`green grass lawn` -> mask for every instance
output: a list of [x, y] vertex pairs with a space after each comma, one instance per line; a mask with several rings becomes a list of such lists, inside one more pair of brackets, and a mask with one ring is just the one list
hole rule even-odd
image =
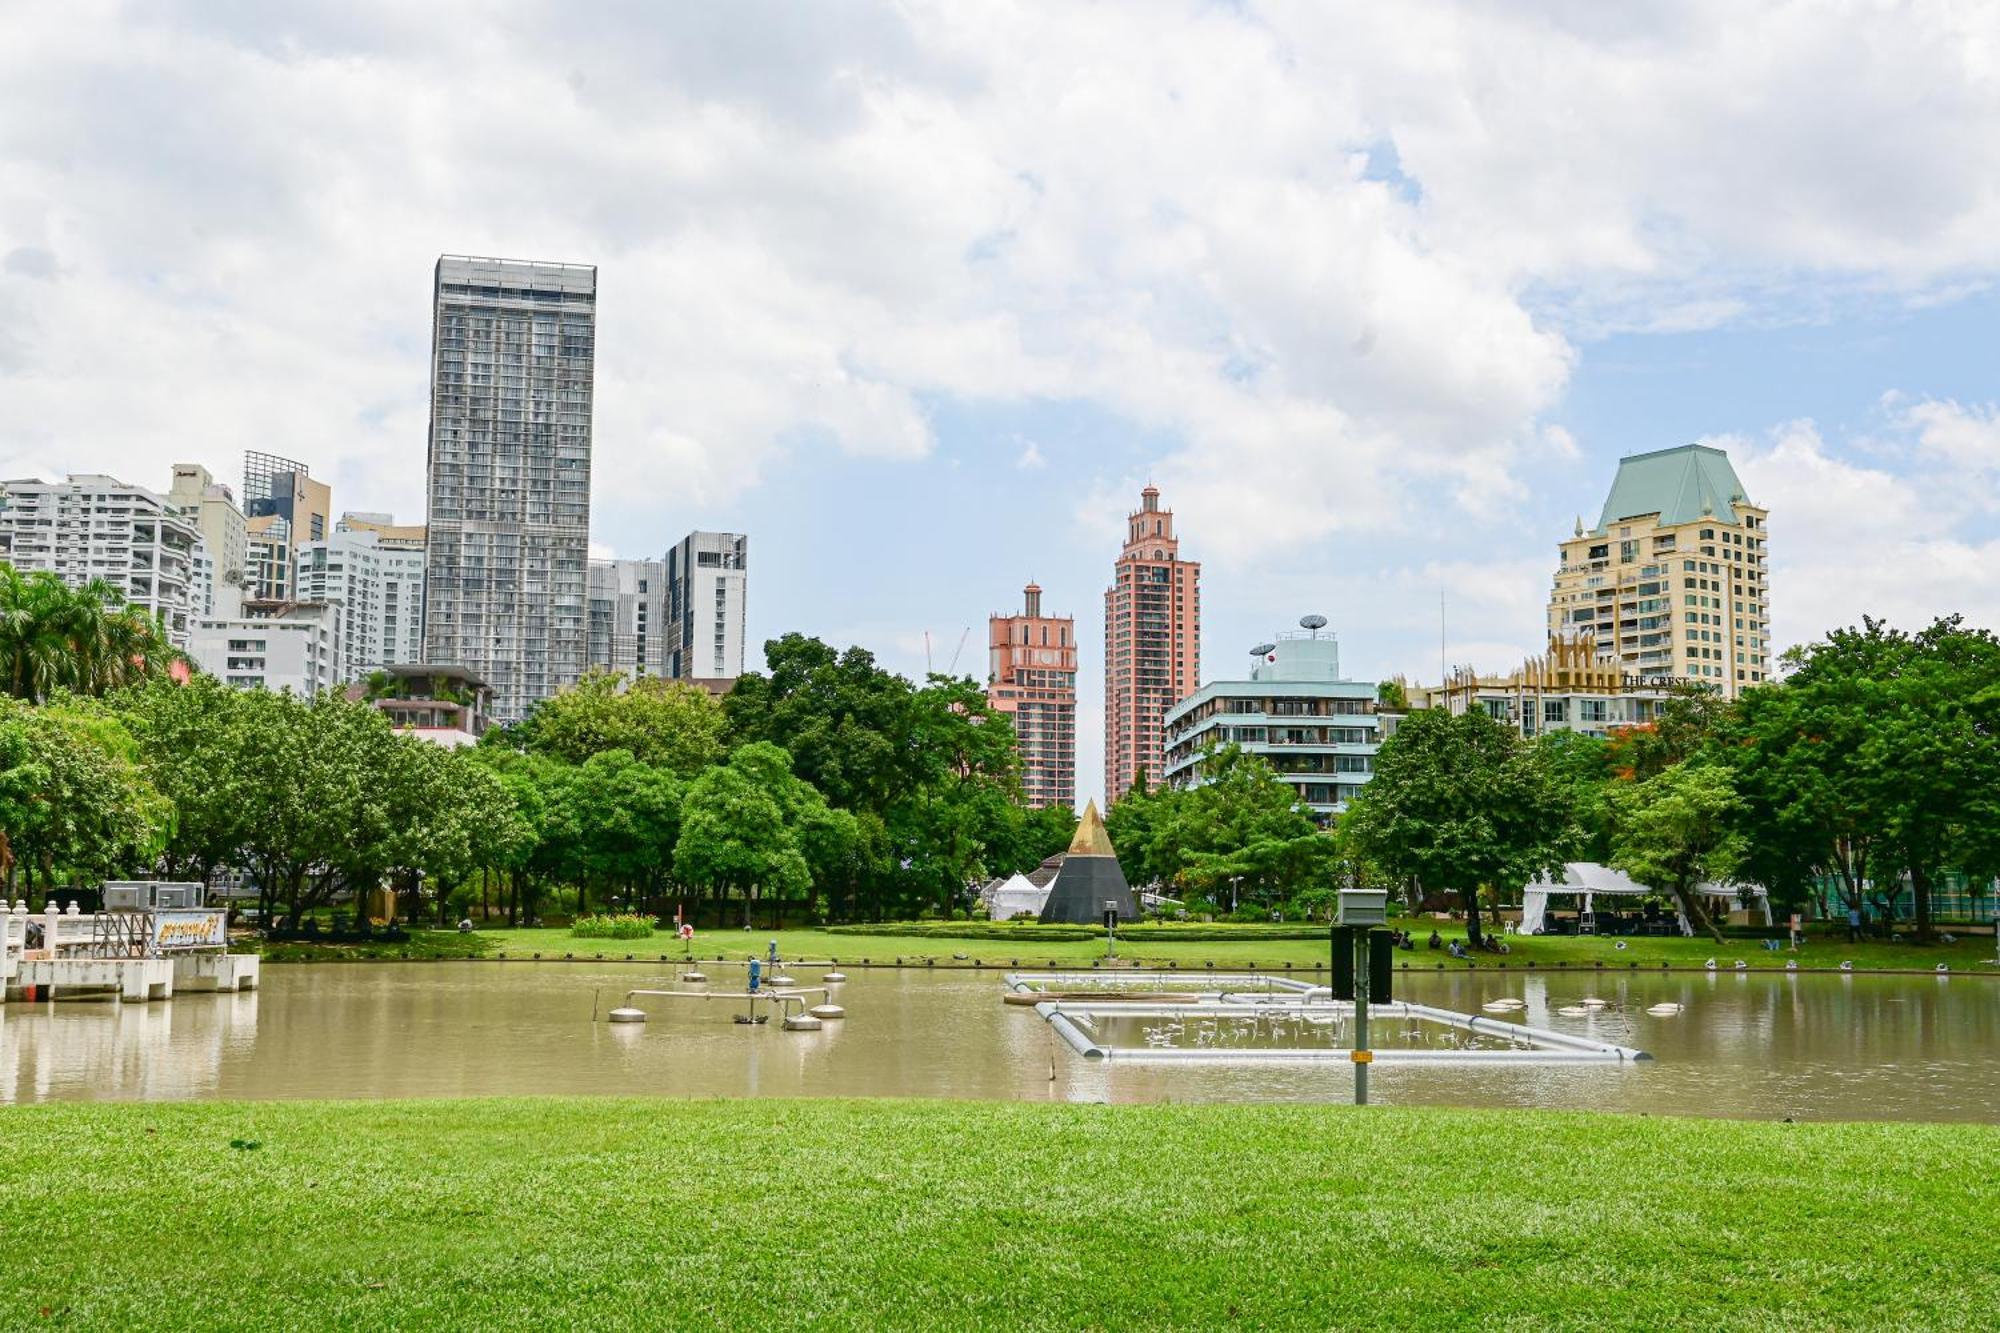
[[0, 1326], [11, 1328], [1186, 1328], [1471, 1327], [1668, 1328], [1989, 1327], [2000, 1300], [1999, 1127], [1715, 1122], [1534, 1112], [1340, 1108], [564, 1099], [530, 1101], [49, 1105], [0, 1111], [8, 1152], [0, 1156]]
[[[1620, 951], [1611, 939], [1590, 937], [1507, 937], [1513, 952], [1504, 956], [1481, 954], [1469, 963], [1423, 947], [1433, 923], [1447, 940], [1464, 940], [1464, 928], [1425, 921], [1410, 927], [1419, 947], [1396, 957], [1413, 969], [1525, 967], [1631, 967], [1699, 967], [1712, 956], [1727, 970], [1740, 958], [1755, 970], [1783, 970], [1789, 960], [1803, 968], [1835, 969], [1846, 959], [1858, 969], [1912, 969], [1929, 972], [1941, 961], [1955, 972], [1997, 973], [1991, 936], [1977, 936], [1934, 947], [1871, 942], [1852, 945], [1832, 938], [1815, 937], [1797, 953], [1764, 951], [1756, 940], [1732, 939], [1719, 946], [1709, 939], [1634, 938]], [[892, 961], [934, 959], [939, 966], [1006, 963], [1018, 957], [1023, 967], [1085, 964], [1105, 956], [1104, 940], [986, 940], [833, 934], [809, 928], [778, 931], [701, 931], [694, 944], [698, 957], [762, 955], [773, 937], [786, 958]], [[466, 937], [453, 932], [414, 932], [411, 944], [391, 946], [273, 946], [266, 954], [274, 961], [307, 961], [359, 956], [463, 957], [468, 951], [482, 956], [607, 958], [681, 956], [681, 945], [669, 931], [636, 941], [575, 939], [564, 928], [479, 930]], [[1329, 953], [1326, 940], [1148, 941], [1120, 941], [1119, 961], [1195, 966], [1324, 967]]]

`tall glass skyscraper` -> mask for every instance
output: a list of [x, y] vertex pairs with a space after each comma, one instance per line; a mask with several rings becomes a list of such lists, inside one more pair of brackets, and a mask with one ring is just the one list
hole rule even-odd
[[496, 719], [517, 722], [538, 702], [579, 679], [585, 663], [596, 273], [593, 266], [446, 255], [435, 270], [432, 392], [428, 463], [428, 541], [425, 584], [425, 659], [467, 667], [492, 687]]

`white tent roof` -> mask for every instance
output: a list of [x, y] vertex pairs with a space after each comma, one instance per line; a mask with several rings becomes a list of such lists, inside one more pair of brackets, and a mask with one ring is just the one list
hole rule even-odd
[[992, 889], [988, 899], [989, 917], [994, 920], [1007, 920], [1024, 912], [1039, 915], [1050, 891], [1049, 887], [1037, 887], [1024, 875], [1016, 873]]
[[[1564, 863], [1562, 879], [1558, 882], [1543, 876], [1524, 886], [1521, 933], [1537, 934], [1544, 925], [1548, 897], [1552, 894], [1568, 894], [1592, 897], [1599, 895], [1650, 895], [1660, 891], [1634, 881], [1623, 872], [1599, 863]], [[1766, 892], [1762, 886], [1753, 884], [1733, 885], [1705, 882], [1697, 886], [1697, 892], [1707, 897], [1734, 897], [1742, 893], [1763, 899]], [[1679, 923], [1684, 934], [1693, 933], [1684, 916]], [[1767, 924], [1770, 912], [1766, 906]]]

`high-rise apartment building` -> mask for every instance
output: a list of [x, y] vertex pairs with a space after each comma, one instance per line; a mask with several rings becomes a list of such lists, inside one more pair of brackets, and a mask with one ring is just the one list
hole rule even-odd
[[[245, 594], [251, 599], [276, 600], [290, 597], [296, 586], [296, 553], [305, 542], [323, 540], [331, 530], [331, 493], [329, 485], [312, 479], [305, 464], [260, 451], [245, 451], [243, 509], [252, 537], [263, 542], [266, 548], [251, 561], [251, 571], [259, 580]], [[260, 519], [281, 521], [256, 523]]]
[[358, 680], [385, 666], [422, 661], [422, 616], [425, 555], [420, 541], [415, 547], [385, 544], [380, 532], [388, 523], [352, 526], [352, 516], [345, 516], [326, 540], [304, 543], [297, 556], [296, 598], [302, 601], [327, 603], [337, 608], [340, 649], [334, 672], [335, 684]]
[[747, 538], [744, 534], [695, 531], [666, 553], [668, 604], [667, 674], [674, 678], [704, 684], [713, 689], [723, 689], [743, 672], [747, 613]]
[[273, 602], [291, 600], [295, 590], [295, 551], [290, 521], [280, 514], [268, 513], [246, 519], [247, 556], [243, 600]]
[[668, 580], [665, 560], [591, 560], [589, 567], [588, 636], [588, 665], [594, 669], [621, 673], [630, 678], [670, 675], [668, 652]]
[[1171, 511], [1160, 508], [1158, 489], [1150, 485], [1143, 490], [1141, 508], [1129, 515], [1126, 539], [1114, 569], [1114, 582], [1105, 594], [1105, 775], [1108, 801], [1114, 801], [1142, 779], [1149, 790], [1160, 786], [1163, 770], [1163, 719], [1169, 707], [1195, 691], [1199, 684], [1200, 645], [1199, 563], [1180, 560]]
[[195, 525], [201, 536], [203, 550], [197, 556], [199, 594], [193, 598], [192, 613], [202, 616], [231, 615], [244, 593], [248, 572], [248, 539], [245, 517], [227, 485], [217, 483], [207, 469], [198, 463], [174, 464], [171, 485], [166, 498], [179, 517]]
[[1022, 763], [1022, 781], [1027, 800], [1031, 807], [1075, 806], [1075, 727], [1077, 654], [1072, 616], [1044, 616], [1041, 605], [1042, 589], [1032, 582], [1025, 589], [1022, 614], [989, 616], [989, 669], [987, 696], [990, 706], [1012, 718]]
[[442, 256], [435, 268], [432, 390], [428, 461], [428, 531], [424, 661], [467, 666], [493, 689], [496, 720], [518, 722], [537, 703], [576, 681], [584, 670], [593, 395], [596, 269], [585, 265]]
[[156, 615], [170, 644], [186, 649], [195, 594], [195, 554], [202, 537], [194, 524], [182, 518], [164, 496], [99, 474], [71, 474], [64, 483], [14, 479], [0, 484], [0, 541], [11, 564], [23, 571], [50, 570], [73, 588], [101, 578], [130, 604]]
[[308, 698], [336, 685], [341, 657], [339, 608], [325, 602], [262, 604], [266, 613], [194, 619], [186, 651], [198, 667], [235, 688], [286, 691]]
[[1728, 698], [1770, 677], [1767, 510], [1750, 502], [1724, 451], [1698, 444], [1623, 457], [1597, 524], [1587, 530], [1579, 517], [1572, 538], [1563, 543], [1546, 616], [1551, 637], [1591, 633], [1597, 660], [1649, 682], [1685, 680], [1709, 686]]

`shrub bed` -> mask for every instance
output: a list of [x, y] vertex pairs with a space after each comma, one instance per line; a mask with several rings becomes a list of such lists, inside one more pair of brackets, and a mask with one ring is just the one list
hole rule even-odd
[[658, 920], [654, 916], [625, 913], [621, 914], [594, 914], [577, 918], [570, 924], [570, 935], [575, 938], [598, 939], [634, 939], [650, 937], [654, 932]]

